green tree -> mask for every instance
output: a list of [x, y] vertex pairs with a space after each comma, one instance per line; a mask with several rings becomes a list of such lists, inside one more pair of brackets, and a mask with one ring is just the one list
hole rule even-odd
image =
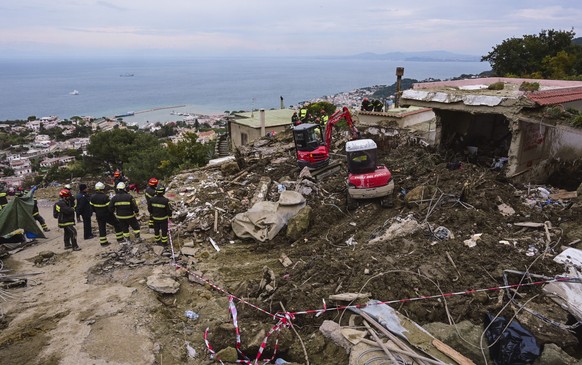
[[127, 162], [140, 151], [149, 149], [153, 147], [161, 149], [159, 140], [153, 135], [138, 131], [137, 132], [126, 129], [114, 129], [110, 131], [100, 132], [92, 135], [87, 150], [91, 157], [87, 162], [100, 167], [105, 170], [113, 170], [117, 168], [123, 168], [123, 164]]
[[214, 144], [202, 144], [197, 141], [198, 136], [193, 133], [187, 133], [184, 137], [184, 139], [176, 143], [168, 143], [167, 149], [168, 151], [168, 160], [163, 163], [164, 168], [173, 170], [172, 172], [206, 165], [211, 156], [214, 149]]
[[164, 169], [162, 161], [168, 160], [170, 158], [167, 149], [159, 146], [152, 146], [135, 152], [124, 166], [124, 171], [127, 177], [131, 178], [131, 182], [138, 183], [139, 186], [143, 188], [148, 180], [152, 177], [156, 177], [159, 179], [163, 179], [174, 173], [173, 169]]
[[[557, 56], [562, 51], [561, 59], [574, 51], [575, 47], [580, 47], [571, 43], [576, 33], [572, 30], [568, 31], [558, 31], [553, 30], [543, 30], [537, 35], [525, 35], [521, 38], [510, 38], [505, 40], [500, 44], [495, 46], [487, 55], [483, 56], [481, 60], [489, 62], [495, 74], [499, 76], [503, 76], [514, 75], [520, 77], [548, 77], [548, 67], [544, 68], [544, 63], [548, 64], [550, 59]], [[578, 72], [574, 70], [569, 70], [569, 75], [573, 72]]]

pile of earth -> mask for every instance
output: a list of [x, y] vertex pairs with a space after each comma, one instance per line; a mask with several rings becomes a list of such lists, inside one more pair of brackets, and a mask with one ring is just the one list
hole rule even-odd
[[[87, 284], [102, 286], [123, 286], [133, 290], [128, 304], [127, 323], [136, 315], [135, 328], [148, 328], [154, 348], [155, 363], [208, 364], [204, 335], [223, 361], [236, 360], [236, 335], [229, 306], [230, 297], [236, 305], [242, 351], [253, 358], [279, 318], [276, 313], [311, 311], [292, 316], [295, 332], [285, 327], [269, 336], [263, 358], [274, 356], [274, 338], [279, 338], [276, 356], [295, 363], [348, 364], [348, 353], [318, 332], [324, 320], [333, 320], [347, 327], [351, 311], [330, 309], [351, 303], [329, 300], [330, 295], [345, 293], [369, 293], [366, 297], [383, 301], [393, 301], [504, 285], [504, 271], [509, 270], [551, 276], [563, 273], [564, 267], [551, 260], [566, 245], [581, 237], [581, 203], [575, 199], [550, 199], [548, 194], [560, 192], [558, 187], [508, 180], [502, 171], [492, 170], [489, 163], [482, 165], [471, 163], [467, 157], [413, 143], [416, 139], [402, 133], [376, 139], [381, 148], [380, 161], [391, 170], [395, 183], [394, 208], [382, 208], [376, 200], [362, 201], [356, 210], [346, 210], [346, 169], [343, 152], [346, 139], [340, 132], [333, 136], [332, 157], [341, 167], [335, 174], [318, 180], [297, 168], [292, 133], [284, 132], [238, 149], [235, 158], [183, 173], [165, 182], [175, 210], [171, 227], [171, 250], [152, 245], [152, 234], [143, 234], [147, 242], [109, 250], [96, 256], [98, 262], [87, 270]], [[580, 358], [580, 337], [551, 323], [572, 324], [569, 314], [544, 295], [538, 285], [513, 291], [520, 303], [527, 303], [528, 311], [508, 302], [504, 292], [499, 290], [390, 304], [422, 326], [455, 323], [482, 332], [484, 316], [489, 313], [515, 318], [531, 331], [541, 345], [555, 344], [575, 358]], [[295, 218], [304, 224], [290, 224], [272, 239], [264, 242], [236, 237], [231, 226], [234, 218], [262, 200], [276, 202], [283, 191], [297, 191], [306, 199], [306, 207]], [[152, 276], [170, 280], [167, 290], [149, 290]], [[143, 195], [138, 196], [142, 232], [148, 224]], [[483, 363], [479, 350], [465, 354], [478, 363]], [[45, 190], [46, 197], [54, 200], [59, 188]], [[526, 279], [519, 275], [508, 278], [512, 284]], [[194, 311], [199, 318], [187, 318], [186, 311]], [[363, 298], [350, 304], [365, 304]], [[516, 223], [538, 223], [532, 227]], [[471, 346], [479, 348], [478, 338]], [[190, 348], [197, 349], [196, 358]]]
[[[201, 313], [201, 320], [187, 324], [190, 341], [204, 348], [202, 334], [208, 326], [212, 348], [219, 350], [235, 347], [234, 329], [229, 316], [227, 298], [230, 293], [245, 302], [237, 304], [243, 351], [255, 355], [267, 331], [276, 323], [269, 314], [314, 310], [348, 303], [329, 303], [329, 295], [340, 293], [370, 293], [371, 298], [387, 301], [503, 285], [504, 269], [550, 276], [562, 273], [564, 268], [551, 260], [562, 245], [579, 237], [580, 204], [567, 201], [549, 202], [541, 192], [557, 192], [558, 188], [511, 182], [505, 178], [503, 172], [470, 163], [462, 156], [454, 156], [412, 143], [403, 135], [393, 136], [381, 154], [381, 161], [392, 171], [397, 190], [394, 208], [384, 209], [375, 201], [363, 201], [355, 211], [346, 210], [346, 166], [336, 174], [319, 181], [300, 177], [290, 133], [282, 133], [239, 149], [236, 161], [184, 173], [169, 183], [178, 207], [174, 237], [177, 251], [184, 242], [194, 243], [195, 253], [182, 261], [184, 270], [197, 273], [224, 291], [194, 285], [164, 303], [171, 303], [167, 315], [174, 319], [188, 309]], [[258, 200], [276, 201], [283, 190], [299, 190], [307, 199], [309, 227], [299, 234], [282, 230], [272, 241], [258, 242], [236, 238], [230, 226], [235, 215], [250, 208]], [[397, 309], [421, 325], [433, 322], [451, 323], [467, 320], [480, 327], [487, 312], [497, 314], [507, 302], [503, 292], [492, 291], [452, 298], [415, 301], [397, 305]], [[323, 339], [317, 330], [324, 320], [348, 321], [344, 311], [327, 311], [321, 316], [297, 314], [293, 322], [301, 337], [308, 340], [307, 353], [313, 363], [348, 363], [343, 350]], [[522, 311], [517, 318], [527, 324], [541, 344], [555, 343], [579, 358], [579, 340], [575, 336]], [[304, 362], [303, 350], [289, 330], [283, 330], [278, 352], [289, 361]], [[554, 321], [567, 322], [568, 314], [542, 294], [529, 303]], [[392, 224], [404, 221], [417, 221], [419, 229], [387, 239], [381, 237]], [[549, 229], [515, 226], [520, 222], [550, 222]], [[344, 139], [337, 137], [333, 155], [340, 161]], [[542, 291], [535, 288], [522, 289], [524, 301]], [[518, 308], [507, 305], [501, 315], [511, 317]], [[468, 247], [464, 241], [477, 236], [475, 247]], [[285, 256], [291, 260], [287, 267], [280, 264]], [[210, 239], [220, 246], [220, 252], [213, 248]], [[269, 341], [267, 356], [274, 345]], [[520, 276], [509, 279], [518, 283]], [[260, 311], [246, 303], [265, 309]], [[435, 232], [446, 232], [446, 238]]]

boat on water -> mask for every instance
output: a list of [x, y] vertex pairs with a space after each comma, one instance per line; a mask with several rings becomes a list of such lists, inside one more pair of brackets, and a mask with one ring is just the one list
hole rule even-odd
[[78, 90], [74, 90], [69, 93], [71, 95], [79, 95], [79, 91]]
[[120, 74], [120, 77], [132, 77], [135, 75], [132, 73], [127, 73], [123, 74]]

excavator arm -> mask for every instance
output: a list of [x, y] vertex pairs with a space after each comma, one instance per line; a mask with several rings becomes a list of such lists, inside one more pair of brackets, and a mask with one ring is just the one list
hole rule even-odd
[[331, 145], [331, 138], [333, 127], [336, 123], [343, 119], [345, 119], [349, 127], [352, 139], [359, 139], [360, 135], [354, 124], [352, 119], [351, 114], [348, 108], [344, 106], [341, 110], [336, 111], [329, 119], [325, 127], [325, 143], [329, 152]]

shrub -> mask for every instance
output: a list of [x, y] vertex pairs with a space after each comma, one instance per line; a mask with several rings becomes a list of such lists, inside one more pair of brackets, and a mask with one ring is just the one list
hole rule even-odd
[[494, 83], [493, 83], [488, 86], [488, 90], [503, 90], [505, 85], [504, 82], [496, 82]]
[[582, 113], [581, 113], [577, 115], [571, 120], [571, 125], [576, 128], [582, 128]]
[[537, 82], [531, 82], [523, 81], [518, 90], [528, 92], [538, 91], [540, 87], [540, 84]]

